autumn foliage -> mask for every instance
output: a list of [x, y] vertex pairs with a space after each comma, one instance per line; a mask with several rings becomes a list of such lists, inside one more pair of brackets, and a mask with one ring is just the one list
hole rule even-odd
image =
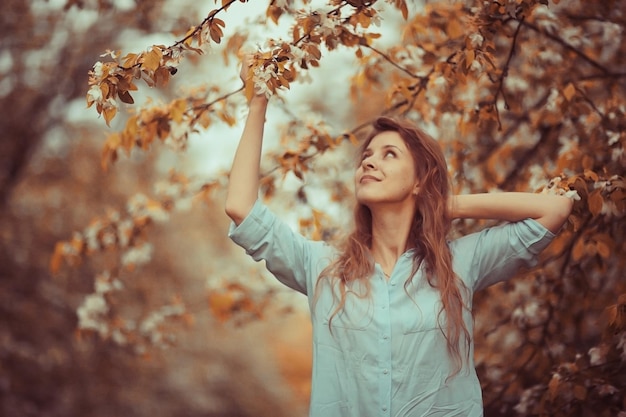
[[[402, 0], [330, 0], [327, 4], [293, 0], [267, 0], [264, 21], [255, 24], [285, 29], [281, 36], [254, 47], [251, 76], [242, 86], [228, 89], [216, 83], [137, 104], [135, 99], [161, 90], [193, 68], [188, 62], [224, 67], [251, 50], [245, 33], [230, 27], [228, 16], [260, 4], [244, 0], [223, 0], [191, 27], [177, 27], [177, 40], [168, 45], [145, 45], [144, 51], [93, 51], [98, 60], [84, 78], [87, 105], [101, 116], [107, 126], [99, 164], [106, 171], [115, 171], [116, 163], [151, 157], [166, 147], [183, 154], [193, 141], [219, 124], [236, 126], [247, 101], [255, 92], [273, 96], [270, 107], [289, 96], [291, 86], [313, 79], [318, 66], [332, 65], [338, 52], [350, 51], [354, 64], [337, 72], [338, 83], [349, 83], [349, 95], [341, 105], [349, 108], [351, 117], [340, 127], [313, 122], [292, 113], [280, 129], [280, 147], [264, 154], [263, 198], [279, 211], [298, 210], [300, 231], [313, 239], [332, 239], [346, 222], [329, 213], [337, 208], [349, 217], [352, 203], [349, 178], [336, 172], [351, 170], [350, 153], [376, 116], [383, 114], [409, 117], [434, 135], [444, 148], [456, 193], [507, 190], [565, 194], [575, 200], [574, 211], [537, 266], [514, 279], [478, 294], [475, 300], [476, 361], [484, 394], [485, 413], [489, 416], [626, 416], [626, 224], [626, 153], [626, 3], [622, 1], [555, 1], [541, 0], [427, 1], [422, 7]], [[220, 325], [250, 326], [288, 313], [299, 300], [285, 302], [285, 293], [268, 283], [270, 279], [244, 261], [207, 286], [202, 308], [192, 307], [183, 292], [173, 289], [139, 319], [131, 318], [135, 300], [127, 292], [133, 277], [155, 261], [156, 236], [168, 240], [167, 226], [181, 209], [197, 213], [221, 203], [226, 172], [203, 178], [174, 165], [167, 176], [129, 196], [118, 208], [102, 207], [84, 227], [58, 241], [50, 251], [49, 271], [57, 277], [89, 264], [95, 276], [85, 278], [87, 288], [76, 311], [77, 333], [87, 338], [93, 335], [144, 356], [167, 346], [177, 350], [176, 335], [197, 330], [197, 315], [208, 314]], [[487, 225], [479, 221], [459, 221], [453, 229], [463, 235]], [[305, 387], [308, 376], [292, 369], [286, 372], [294, 386]], [[313, 201], [321, 188], [332, 206], [316, 206]], [[286, 180], [300, 183], [294, 193], [280, 191]], [[67, 1], [67, 9], [86, 7], [81, 1]], [[330, 112], [337, 103], [322, 103], [320, 113]], [[95, 9], [106, 10], [112, 6], [104, 0]]]

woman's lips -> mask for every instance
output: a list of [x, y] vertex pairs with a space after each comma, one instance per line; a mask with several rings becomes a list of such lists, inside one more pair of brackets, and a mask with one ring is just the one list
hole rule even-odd
[[360, 182], [360, 183], [367, 182], [376, 182], [380, 181], [379, 179], [371, 175], [365, 175], [361, 177]]

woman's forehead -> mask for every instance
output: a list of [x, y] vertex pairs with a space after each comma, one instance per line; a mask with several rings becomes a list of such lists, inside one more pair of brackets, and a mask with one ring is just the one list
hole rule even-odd
[[398, 132], [394, 131], [385, 131], [375, 135], [371, 140], [365, 149], [366, 150], [373, 150], [390, 146], [398, 147], [402, 150], [406, 150], [407, 147], [404, 141]]

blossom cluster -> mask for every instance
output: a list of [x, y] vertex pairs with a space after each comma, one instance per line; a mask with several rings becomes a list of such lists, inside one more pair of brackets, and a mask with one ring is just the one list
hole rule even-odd
[[118, 279], [112, 276], [108, 270], [96, 276], [94, 284], [94, 292], [86, 296], [77, 310], [78, 324], [78, 329], [94, 331], [102, 337], [108, 337], [110, 334], [110, 329], [107, 318], [110, 308], [106, 298], [108, 294], [122, 289], [124, 284]]

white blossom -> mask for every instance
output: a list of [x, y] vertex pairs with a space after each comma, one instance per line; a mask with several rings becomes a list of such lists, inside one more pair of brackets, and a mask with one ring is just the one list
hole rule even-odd
[[103, 64], [101, 61], [97, 61], [93, 66], [93, 74], [96, 78], [101, 79], [104, 74], [103, 68]]
[[562, 39], [570, 45], [578, 48], [583, 47], [586, 42], [583, 35], [582, 36], [582, 31], [581, 27], [573, 26], [569, 26], [571, 27], [566, 27], [561, 29], [561, 35]]
[[87, 246], [88, 250], [94, 251], [98, 249], [100, 245], [98, 237], [99, 232], [100, 232], [102, 227], [102, 223], [98, 220], [91, 224], [84, 230], [84, 234], [85, 242]]
[[470, 45], [475, 49], [481, 47], [484, 41], [484, 37], [478, 32], [476, 32], [469, 35]]
[[133, 247], [126, 251], [121, 257], [121, 261], [124, 266], [135, 265], [135, 266], [144, 264], [150, 261], [152, 257], [153, 245], [149, 243], [143, 243], [143, 244]]
[[546, 49], [538, 52], [536, 57], [544, 64], [556, 65], [560, 65], [563, 61], [562, 55], [557, 53], [550, 49]]
[[611, 146], [619, 142], [621, 136], [619, 132], [611, 131], [612, 130], [607, 130], [606, 133], [608, 141], [608, 145]]
[[546, 106], [545, 106], [548, 111], [553, 111], [558, 110], [558, 105], [560, 101], [559, 98], [560, 98], [559, 91], [555, 88], [551, 88], [550, 93], [547, 99]]
[[[104, 57], [109, 56], [113, 59], [116, 59], [118, 56], [117, 52], [109, 49], [107, 49], [105, 53], [101, 54], [100, 57]], [[99, 61], [98, 63], [102, 65], [101, 61], [100, 63]]]
[[521, 306], [517, 307], [513, 312], [511, 317], [513, 321], [518, 327], [523, 328], [538, 326], [547, 320], [548, 316], [548, 311], [535, 300], [533, 300]]
[[174, 201], [174, 206], [176, 210], [181, 211], [190, 211], [193, 206], [193, 197], [185, 197], [183, 198], [179, 198]]
[[542, 5], [535, 8], [533, 12], [533, 16], [537, 23], [538, 27], [547, 33], [551, 34], [555, 34], [558, 30], [559, 26], [557, 17], [551, 9], [544, 5]]
[[111, 339], [118, 345], [123, 346], [127, 344], [128, 343], [128, 339], [126, 337], [123, 332], [118, 329], [114, 329], [111, 333]]
[[164, 323], [167, 318], [172, 317], [179, 316], [185, 313], [185, 309], [183, 305], [179, 304], [174, 304], [172, 305], [167, 305], [162, 307], [158, 310], [153, 312], [144, 320], [143, 320], [139, 326], [139, 331], [143, 336], [148, 338], [152, 344], [160, 344], [163, 340], [164, 336], [160, 329], [162, 324]]
[[375, 15], [371, 17], [371, 24], [372, 24], [377, 27], [380, 27], [383, 19], [378, 12]]
[[598, 388], [598, 393], [603, 397], [613, 395], [619, 391], [617, 388], [609, 384], [604, 384], [599, 387]]
[[159, 204], [155, 204], [149, 205], [150, 200], [145, 195], [138, 193], [131, 197], [128, 202], [127, 207], [128, 212], [134, 217], [139, 217], [146, 216], [158, 222], [162, 222], [169, 219], [169, 213]]
[[297, 46], [293, 45], [294, 46], [290, 46], [290, 52], [293, 56], [293, 60], [297, 62], [307, 58], [305, 57], [307, 56], [306, 52]]
[[478, 60], [474, 59], [471, 64], [469, 70], [474, 73], [478, 73], [482, 72], [483, 68], [483, 66]]
[[339, 18], [336, 14], [328, 15], [324, 12], [318, 12], [320, 17], [320, 22], [319, 33], [324, 36], [335, 35], [340, 33], [340, 27], [341, 23]]
[[606, 354], [605, 350], [600, 347], [591, 347], [593, 348], [589, 349], [588, 353], [590, 360], [590, 364], [593, 366], [597, 366], [606, 363]]
[[168, 146], [172, 149], [176, 151], [181, 151], [187, 149], [188, 137], [188, 129], [189, 125], [184, 123], [180, 123], [172, 121], [170, 124], [170, 130], [169, 134], [165, 140], [164, 139], [164, 144]]
[[574, 136], [575, 137], [566, 137], [563, 136], [559, 137], [559, 142], [561, 146], [559, 150], [559, 156], [560, 156], [566, 153], [576, 150], [578, 147], [578, 137]]
[[169, 181], [160, 181], [155, 184], [154, 190], [156, 194], [160, 196], [172, 198], [177, 198], [183, 194], [183, 185], [179, 183], [173, 183]]
[[539, 395], [541, 394], [543, 387], [540, 385], [536, 385], [523, 391], [519, 402], [514, 408], [515, 411], [522, 415], [527, 415], [531, 411], [535, 404]]
[[622, 147], [614, 149], [611, 152], [611, 157], [612, 161], [616, 162], [620, 160], [624, 157], [624, 148]]
[[570, 191], [565, 191], [563, 195], [575, 201], [580, 201], [581, 199], [580, 195], [579, 195], [577, 190], [568, 190]]
[[118, 223], [117, 224], [117, 234], [119, 246], [123, 248], [128, 246], [132, 233], [134, 226], [132, 220], [127, 219]]
[[505, 83], [507, 91], [516, 92], [526, 92], [529, 87], [527, 80], [514, 74], [511, 74], [505, 78]]
[[95, 84], [90, 87], [90, 88], [87, 93], [87, 100], [89, 103], [94, 102], [100, 103], [103, 99], [103, 96], [102, 91], [99, 85]]
[[78, 322], [78, 329], [93, 330], [97, 332], [101, 335], [106, 335], [108, 328], [107, 324], [104, 321], [104, 316], [109, 312], [109, 307], [103, 295], [98, 293], [94, 294], [89, 294], [84, 300], [77, 310]]
[[79, 255], [78, 254], [78, 250], [72, 245], [70, 243], [64, 242], [61, 247], [61, 251], [64, 255], [69, 256]]

